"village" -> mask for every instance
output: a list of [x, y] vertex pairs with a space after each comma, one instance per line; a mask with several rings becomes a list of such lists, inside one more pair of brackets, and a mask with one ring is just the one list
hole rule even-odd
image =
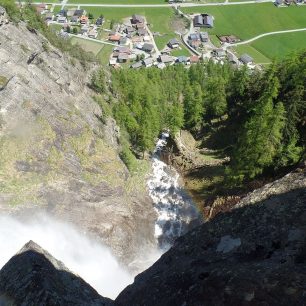
[[[225, 35], [217, 35], [218, 40], [218, 46], [210, 38], [208, 30], [214, 27], [215, 17], [207, 13], [198, 14], [185, 14], [179, 10], [179, 6], [173, 7], [179, 15], [189, 21], [189, 29], [186, 29], [184, 34], [174, 35], [169, 40], [164, 48], [158, 49], [155, 39], [160, 33], [151, 31], [150, 26], [145, 17], [137, 14], [125, 18], [119, 22], [111, 23], [108, 28], [104, 26], [105, 18], [102, 14], [96, 18], [84, 9], [76, 8], [62, 9], [57, 13], [52, 12], [47, 4], [38, 4], [36, 7], [37, 11], [49, 26], [56, 26], [60, 36], [65, 38], [76, 37], [87, 40], [92, 40], [104, 44], [112, 46], [112, 51], [109, 57], [108, 64], [116, 69], [123, 67], [126, 68], [138, 69], [142, 67], [148, 68], [153, 66], [162, 69], [169, 65], [182, 64], [187, 66], [195, 64], [201, 60], [209, 59], [222, 64], [226, 61], [235, 66], [247, 65], [250, 69], [261, 68], [255, 62], [251, 55], [246, 53], [239, 56], [230, 48], [241, 41], [239, 37], [231, 34]], [[291, 5], [290, 0], [276, 0], [275, 5], [280, 6], [287, 6]], [[188, 54], [176, 56], [172, 55], [173, 50], [182, 50], [183, 47]]]

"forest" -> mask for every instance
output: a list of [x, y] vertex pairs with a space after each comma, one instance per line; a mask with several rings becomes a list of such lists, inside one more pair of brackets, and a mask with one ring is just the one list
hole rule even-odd
[[[193, 133], [196, 139], [203, 137], [203, 133], [217, 124], [223, 128], [217, 130], [222, 141], [217, 145], [230, 160], [226, 170], [227, 182], [236, 186], [247, 180], [251, 180], [266, 171], [272, 172], [297, 164], [305, 155], [306, 133], [305, 99], [306, 73], [306, 51], [298, 54], [293, 54], [282, 62], [275, 62], [263, 71], [251, 71], [247, 68], [235, 69], [229, 64], [222, 65], [211, 62], [203, 62], [192, 66], [188, 69], [182, 65], [174, 65], [162, 70], [155, 68], [135, 70], [117, 70], [112, 71], [111, 90], [115, 99], [111, 99], [109, 106], [112, 110], [113, 115], [122, 129], [128, 136], [130, 147], [124, 149], [124, 158], [128, 158], [133, 152], [147, 152], [153, 150], [156, 139], [163, 130], [169, 130], [172, 135], [181, 129], [185, 129]], [[104, 72], [101, 70], [93, 76], [92, 85], [96, 90], [101, 92], [105, 91]]]

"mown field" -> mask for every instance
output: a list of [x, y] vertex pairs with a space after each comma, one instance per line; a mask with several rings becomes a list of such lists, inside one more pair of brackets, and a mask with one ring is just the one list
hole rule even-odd
[[182, 10], [187, 13], [208, 13], [214, 16], [215, 20], [213, 29], [208, 31], [212, 34], [233, 34], [244, 40], [248, 39], [263, 33], [282, 30], [287, 30], [306, 27], [306, 6], [293, 6], [282, 8], [277, 8], [271, 3], [263, 3], [261, 4], [251, 4], [227, 6], [199, 7], [183, 8]]
[[79, 3], [102, 4], [167, 4], [168, 2], [169, 1], [161, 0], [68, 0], [68, 3]]

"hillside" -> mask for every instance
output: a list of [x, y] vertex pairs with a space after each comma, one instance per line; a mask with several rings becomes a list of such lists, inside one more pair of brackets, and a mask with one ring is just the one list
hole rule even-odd
[[112, 119], [104, 119], [100, 106], [93, 100], [94, 93], [86, 86], [94, 66], [87, 70], [74, 59], [56, 49], [42, 36], [34, 30], [29, 30], [24, 23], [15, 24], [10, 23], [0, 26], [0, 166], [0, 214], [11, 214], [24, 217], [40, 211], [50, 214], [61, 220], [68, 221], [78, 226], [81, 230], [98, 238], [111, 247], [114, 252], [126, 263], [133, 261], [136, 250], [144, 244], [149, 246], [155, 243], [153, 234], [155, 213], [145, 190], [145, 181], [130, 175], [118, 154], [118, 136], [119, 130]]

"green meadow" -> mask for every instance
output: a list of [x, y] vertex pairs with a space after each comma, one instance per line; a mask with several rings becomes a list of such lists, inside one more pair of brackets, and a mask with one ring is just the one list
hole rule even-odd
[[271, 3], [264, 3], [260, 4], [251, 4], [227, 6], [201, 7], [197, 7], [183, 8], [182, 10], [187, 13], [208, 13], [214, 16], [215, 20], [213, 29], [208, 31], [212, 34], [220, 34], [222, 35], [233, 34], [244, 40], [254, 37], [260, 34], [274, 31], [295, 29], [306, 27], [306, 6], [293, 6], [281, 8], [277, 8]]

